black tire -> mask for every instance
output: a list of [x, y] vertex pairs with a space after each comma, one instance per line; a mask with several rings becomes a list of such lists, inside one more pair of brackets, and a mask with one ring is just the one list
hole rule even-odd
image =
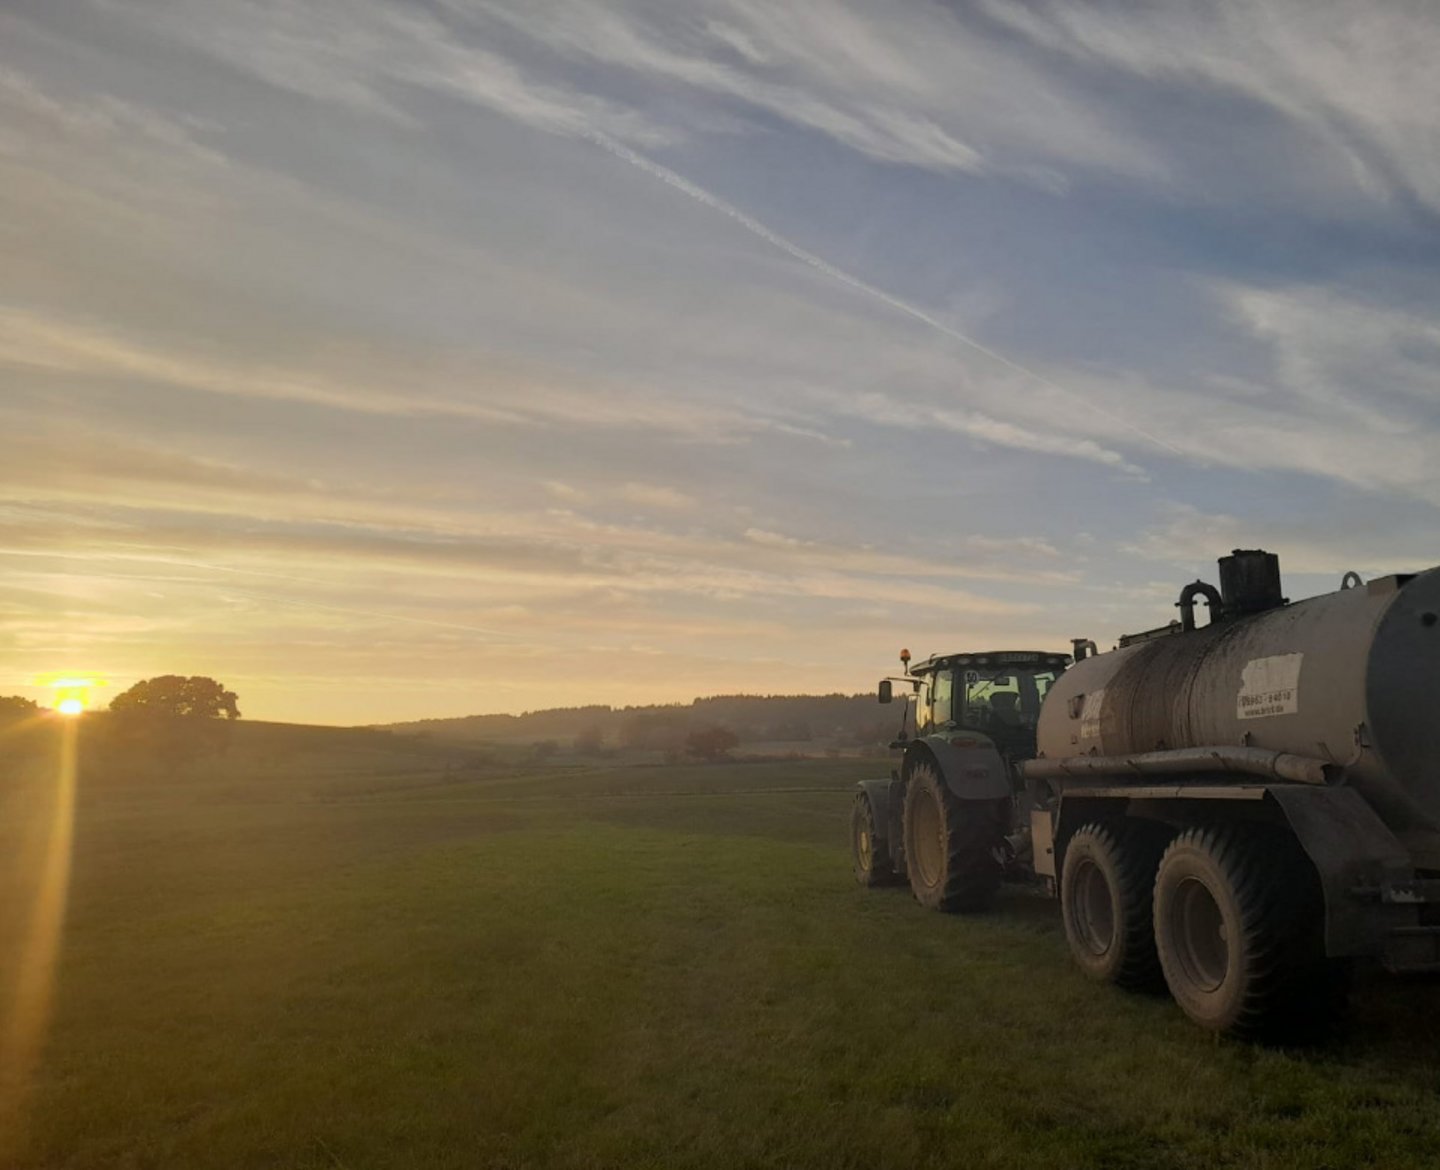
[[898, 880], [885, 837], [877, 832], [873, 805], [865, 792], [857, 792], [852, 807], [851, 825], [852, 847], [852, 868], [857, 883], [866, 888], [897, 884]]
[[1342, 1012], [1348, 988], [1348, 966], [1325, 957], [1323, 945], [1323, 903], [1315, 870], [1288, 832], [1254, 824], [1187, 828], [1178, 835], [1162, 856], [1155, 883], [1154, 922], [1157, 950], [1168, 988], [1181, 1009], [1200, 1026], [1244, 1039], [1309, 1040], [1327, 1033]]
[[1167, 837], [1161, 827], [1143, 823], [1118, 821], [1087, 823], [1071, 837], [1065, 851], [1060, 890], [1062, 914], [1069, 948], [1078, 966], [1088, 977], [1132, 990], [1152, 990], [1164, 985], [1155, 943], [1152, 898], [1156, 874]]
[[947, 912], [974, 912], [986, 909], [993, 903], [1004, 873], [1000, 857], [1005, 835], [1000, 809], [1008, 802], [993, 800], [963, 800], [951, 794], [931, 762], [918, 762], [911, 770], [906, 787], [903, 818], [905, 857], [911, 889], [922, 906]]

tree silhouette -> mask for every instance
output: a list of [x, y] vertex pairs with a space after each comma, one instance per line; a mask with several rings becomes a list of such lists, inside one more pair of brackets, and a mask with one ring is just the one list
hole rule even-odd
[[0, 696], [0, 781], [10, 781], [20, 774], [31, 759], [45, 750], [50, 741], [39, 721], [33, 718], [40, 710], [35, 701], [19, 696]]
[[136, 683], [110, 702], [110, 711], [120, 715], [150, 715], [199, 719], [213, 719], [223, 715], [232, 720], [240, 717], [237, 696], [214, 679], [202, 676], [163, 675]]
[[599, 724], [590, 724], [583, 728], [575, 736], [573, 742], [573, 749], [577, 755], [597, 755], [601, 753], [604, 747], [604, 733]]
[[715, 725], [698, 729], [688, 734], [685, 740], [685, 749], [686, 753], [704, 760], [718, 760], [726, 757], [731, 750], [739, 743], [739, 738], [734, 732], [722, 726]]
[[224, 752], [228, 746], [228, 723], [240, 717], [237, 696], [211, 677], [166, 675], [140, 681], [110, 702], [115, 746], [142, 766], [162, 764], [172, 772], [206, 753]]
[[9, 722], [27, 717], [34, 714], [38, 711], [38, 704], [33, 700], [19, 696], [0, 696], [0, 722]]

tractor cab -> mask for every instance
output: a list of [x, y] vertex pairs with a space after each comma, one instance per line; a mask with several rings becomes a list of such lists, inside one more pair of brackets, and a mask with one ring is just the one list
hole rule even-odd
[[905, 747], [915, 738], [946, 735], [969, 730], [989, 739], [1010, 759], [1022, 759], [1034, 756], [1036, 726], [1043, 696], [1069, 663], [1067, 656], [1042, 651], [996, 651], [933, 656], [910, 669], [907, 655], [901, 657], [907, 668], [905, 679], [884, 681], [879, 691], [882, 703], [893, 700], [893, 681], [909, 683], [915, 702], [912, 722], [907, 701], [900, 734], [892, 746]]

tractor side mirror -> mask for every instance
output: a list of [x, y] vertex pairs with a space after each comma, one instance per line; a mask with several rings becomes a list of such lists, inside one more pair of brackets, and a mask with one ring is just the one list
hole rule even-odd
[[878, 688], [878, 701], [882, 704], [890, 704], [893, 699], [893, 690], [891, 681], [887, 679], [880, 681]]

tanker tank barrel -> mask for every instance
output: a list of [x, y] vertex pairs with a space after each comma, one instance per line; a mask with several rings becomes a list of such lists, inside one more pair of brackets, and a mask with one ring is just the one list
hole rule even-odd
[[[1192, 751], [1195, 769], [1229, 770], [1318, 785], [1340, 772], [1392, 831], [1426, 842], [1427, 863], [1440, 867], [1440, 720], [1434, 717], [1436, 693], [1440, 693], [1440, 569], [1382, 577], [1296, 602], [1285, 600], [1277, 557], [1260, 549], [1239, 549], [1220, 560], [1220, 589], [1196, 581], [1181, 594], [1181, 625], [1121, 639], [1118, 650], [1077, 661], [1051, 688], [1037, 722], [1037, 755], [1046, 761], [1026, 766], [1028, 776], [1102, 774], [1110, 761], [1120, 777], [1166, 768], [1185, 770], [1187, 757], [1169, 753]], [[1211, 622], [1197, 627], [1194, 610], [1202, 598], [1211, 604]]]

